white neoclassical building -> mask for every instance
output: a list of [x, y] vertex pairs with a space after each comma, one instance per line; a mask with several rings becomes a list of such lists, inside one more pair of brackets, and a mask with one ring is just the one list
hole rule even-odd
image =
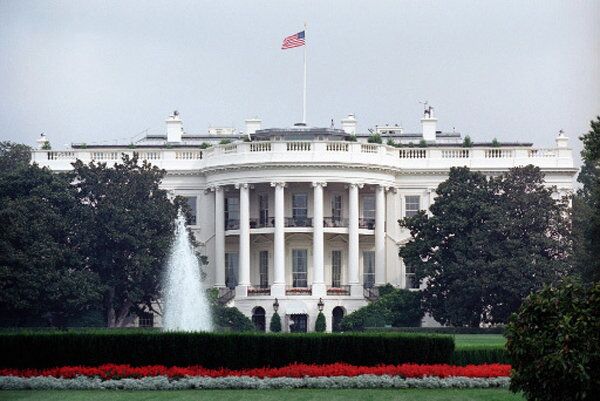
[[[556, 138], [556, 147], [549, 149], [534, 148], [531, 143], [475, 143], [470, 147], [463, 147], [463, 138], [457, 132], [445, 133], [437, 130], [437, 120], [428, 108], [421, 119], [422, 133], [405, 133], [399, 126], [377, 126], [365, 134], [357, 132], [357, 122], [352, 114], [341, 121], [341, 128], [316, 128], [300, 125], [282, 129], [261, 129], [261, 119], [249, 119], [242, 134], [231, 128], [210, 128], [206, 134], [187, 134], [176, 111], [167, 120], [165, 133], [150, 134], [131, 144], [108, 145], [74, 144], [66, 150], [45, 150], [46, 137], [39, 138], [40, 149], [33, 152], [33, 162], [58, 171], [68, 170], [75, 159], [113, 163], [119, 161], [122, 153], [138, 152], [141, 157], [168, 171], [162, 186], [175, 194], [187, 197], [194, 215], [190, 223], [204, 254], [208, 256], [207, 285], [217, 287], [223, 302], [238, 308], [260, 327], [267, 327], [275, 307], [282, 318], [284, 331], [312, 331], [320, 307], [326, 317], [328, 330], [335, 330], [342, 316], [363, 306], [377, 295], [375, 287], [388, 283], [401, 288], [419, 288], [399, 257], [398, 250], [409, 238], [409, 233], [398, 224], [399, 219], [427, 209], [434, 200], [436, 186], [447, 178], [450, 166], [465, 166], [492, 176], [513, 167], [534, 164], [544, 171], [548, 185], [556, 187], [556, 196], [569, 194], [576, 171], [567, 137], [561, 132]], [[384, 144], [368, 143], [369, 135], [381, 135]], [[392, 141], [405, 146], [391, 146]]]

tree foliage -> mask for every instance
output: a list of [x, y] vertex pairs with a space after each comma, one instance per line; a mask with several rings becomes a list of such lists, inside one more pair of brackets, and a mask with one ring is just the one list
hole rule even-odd
[[591, 122], [591, 130], [580, 138], [583, 142], [584, 148], [581, 153], [583, 164], [577, 180], [582, 184], [573, 200], [573, 222], [575, 266], [582, 279], [587, 282], [600, 282], [600, 276], [600, 221], [600, 115], [596, 120]]
[[326, 330], [326, 320], [325, 315], [321, 312], [318, 313], [315, 325], [315, 332], [325, 332]]
[[160, 278], [172, 240], [178, 205], [170, 201], [166, 191], [158, 187], [166, 172], [144, 161], [140, 166], [136, 152], [132, 158], [124, 154], [121, 163], [109, 168], [105, 163], [92, 162], [87, 165], [78, 160], [73, 164], [74, 170], [68, 175], [75, 186], [77, 199], [84, 207], [84, 218], [77, 228], [86, 240], [82, 245], [88, 265], [100, 277], [104, 308], [109, 328], [127, 325], [131, 312], [142, 306], [151, 310], [160, 295]]
[[68, 319], [88, 310], [98, 301], [98, 276], [88, 268], [81, 250], [81, 238], [76, 228], [80, 223], [83, 211], [65, 177], [29, 164], [28, 146], [2, 143], [0, 159], [0, 224], [4, 229], [0, 231], [0, 314], [9, 325], [49, 324], [59, 326], [65, 325]]
[[274, 312], [271, 318], [270, 323], [269, 330], [274, 333], [278, 333], [281, 332], [282, 328], [281, 319], [278, 313]]
[[590, 400], [595, 399], [600, 391], [600, 284], [596, 283], [593, 287], [587, 287], [568, 279], [567, 282], [555, 287], [546, 287], [541, 291], [528, 297], [514, 316], [507, 327], [507, 348], [513, 368], [510, 387], [514, 391], [522, 391], [528, 400], [535, 401]]
[[482, 323], [505, 323], [527, 295], [566, 273], [565, 259], [569, 249], [566, 205], [552, 198], [552, 189], [546, 188], [540, 168], [529, 166], [511, 169], [504, 175], [492, 178], [465, 168], [451, 168], [448, 179], [438, 186], [436, 202], [430, 208], [432, 217], [423, 212], [399, 222], [411, 231], [412, 240], [399, 251], [408, 268], [414, 269], [417, 279], [425, 281], [427, 285], [423, 293], [424, 306], [440, 323], [458, 326], [478, 326]]

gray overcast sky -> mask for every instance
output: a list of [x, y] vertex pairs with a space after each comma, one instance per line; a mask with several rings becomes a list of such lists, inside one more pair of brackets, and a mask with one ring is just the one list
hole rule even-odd
[[33, 144], [40, 132], [46, 132], [55, 149], [71, 142], [96, 142], [132, 137], [146, 129], [163, 130], [165, 117], [174, 109], [180, 110], [187, 133], [206, 132], [208, 125], [244, 127], [244, 118], [260, 116], [264, 126], [288, 126], [301, 119], [302, 49], [279, 50], [284, 37], [301, 30], [304, 21], [308, 21], [308, 123], [328, 127], [331, 117], [338, 121], [351, 111], [357, 114], [360, 132], [377, 124], [401, 122], [407, 131], [419, 131], [422, 108], [417, 101], [427, 99], [435, 108], [441, 130], [456, 129], [475, 140], [532, 141], [538, 146], [551, 146], [558, 129], [565, 129], [578, 153], [580, 147], [576, 137], [589, 129], [589, 121], [600, 113], [600, 1], [213, 1], [42, 1], [0, 0], [0, 138]]

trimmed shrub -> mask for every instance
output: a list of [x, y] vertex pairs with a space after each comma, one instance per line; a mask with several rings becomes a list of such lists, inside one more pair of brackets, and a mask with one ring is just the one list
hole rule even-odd
[[396, 332], [419, 333], [455, 334], [505, 334], [505, 326], [496, 326], [487, 328], [475, 327], [396, 327], [374, 328], [366, 328], [365, 331], [384, 332]]
[[319, 312], [315, 324], [315, 332], [325, 332], [326, 330], [326, 322], [324, 314], [321, 312]]
[[372, 133], [368, 138], [368, 143], [372, 143], [381, 144], [382, 142], [382, 138], [380, 134], [378, 133]]
[[282, 331], [281, 319], [277, 312], [274, 312], [271, 319], [270, 324], [270, 331], [274, 333], [278, 333]]
[[487, 347], [472, 347], [460, 349], [455, 349], [452, 360], [452, 364], [457, 365], [469, 365], [490, 364], [494, 364], [498, 363], [503, 364], [510, 364], [510, 359], [505, 347]]
[[212, 314], [215, 325], [222, 331], [230, 331], [241, 332], [254, 331], [255, 328], [251, 320], [249, 319], [235, 307], [226, 307], [216, 304], [212, 306]]
[[389, 319], [389, 312], [380, 302], [374, 302], [351, 313], [343, 317], [341, 324], [342, 331], [362, 331], [368, 327], [384, 327], [387, 323]]
[[207, 368], [222, 368], [236, 369], [258, 367], [279, 367], [294, 363], [325, 364], [340, 362], [361, 366], [371, 366], [383, 364], [420, 363], [451, 363], [455, 341], [450, 336], [406, 334], [269, 334], [247, 333], [198, 333], [147, 331], [110, 331], [84, 332], [11, 333], [0, 335], [0, 367], [21, 368], [40, 368], [60, 366], [96, 366], [107, 363], [141, 366], [148, 365], [183, 366], [200, 365]]
[[512, 316], [507, 328], [507, 347], [513, 367], [510, 390], [523, 392], [528, 400], [579, 400], [596, 399], [600, 390], [600, 282], [588, 288], [571, 280], [557, 287], [546, 287], [542, 290], [529, 296], [523, 303], [517, 313]]

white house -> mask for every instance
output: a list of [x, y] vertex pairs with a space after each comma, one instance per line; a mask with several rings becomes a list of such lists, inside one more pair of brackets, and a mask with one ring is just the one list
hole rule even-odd
[[[377, 295], [375, 287], [387, 283], [402, 288], [419, 288], [399, 257], [397, 249], [409, 239], [409, 233], [398, 225], [398, 220], [428, 208], [434, 200], [436, 186], [447, 178], [450, 166], [465, 166], [492, 176], [513, 167], [534, 164], [544, 171], [548, 186], [556, 186], [556, 197], [571, 193], [576, 170], [566, 136], [561, 132], [556, 138], [556, 147], [549, 149], [534, 148], [531, 143], [477, 143], [465, 148], [460, 133], [444, 133], [437, 130], [437, 121], [430, 108], [423, 113], [421, 133], [406, 133], [398, 126], [377, 126], [370, 131], [382, 136], [383, 144], [367, 143], [370, 133], [358, 133], [356, 117], [350, 115], [341, 121], [341, 129], [301, 126], [261, 129], [261, 119], [248, 119], [243, 134], [231, 128], [210, 128], [207, 134], [186, 134], [177, 111], [166, 120], [166, 132], [147, 136], [132, 144], [110, 145], [74, 144], [67, 150], [43, 150], [46, 138], [39, 139], [40, 149], [33, 152], [33, 162], [58, 171], [68, 170], [75, 159], [113, 163], [119, 161], [122, 153], [138, 152], [140, 157], [168, 171], [162, 187], [187, 198], [195, 215], [190, 222], [204, 254], [208, 256], [207, 284], [218, 288], [223, 301], [238, 308], [259, 326], [267, 327], [277, 302], [285, 331], [313, 331], [320, 304], [326, 317], [328, 330], [335, 330], [342, 316], [363, 306]], [[387, 145], [389, 140], [406, 145], [401, 147]]]

